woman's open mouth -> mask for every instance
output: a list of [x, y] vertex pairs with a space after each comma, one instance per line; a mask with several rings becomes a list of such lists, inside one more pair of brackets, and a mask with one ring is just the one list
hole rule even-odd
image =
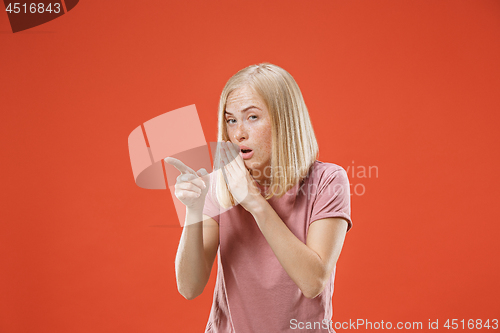
[[240, 151], [240, 155], [244, 160], [249, 159], [252, 157], [254, 153], [253, 150], [249, 149], [241, 149]]

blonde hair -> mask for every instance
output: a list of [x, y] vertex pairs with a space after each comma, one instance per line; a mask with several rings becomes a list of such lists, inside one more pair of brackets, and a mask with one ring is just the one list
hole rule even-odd
[[[288, 72], [277, 66], [266, 62], [256, 65], [251, 65], [239, 71], [228, 80], [221, 94], [218, 111], [218, 142], [230, 140], [227, 133], [226, 123], [224, 114], [228, 97], [233, 91], [246, 86], [253, 90], [265, 103], [269, 111], [272, 127], [271, 174], [270, 192], [266, 193], [265, 198], [268, 199], [274, 196], [278, 198], [282, 196], [297, 184], [307, 177], [310, 168], [319, 156], [319, 149], [307, 108], [300, 90], [296, 82]], [[237, 204], [229, 190], [222, 174], [222, 170], [218, 166], [222, 165], [220, 157], [217, 152], [215, 160], [217, 170], [216, 185], [216, 193], [217, 199], [222, 206], [226, 208]]]

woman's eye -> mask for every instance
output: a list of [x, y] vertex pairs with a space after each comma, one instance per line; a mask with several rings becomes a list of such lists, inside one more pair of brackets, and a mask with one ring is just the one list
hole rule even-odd
[[227, 118], [226, 123], [230, 123], [231, 125], [231, 121], [235, 120], [233, 119], [228, 119]]
[[256, 115], [252, 115], [251, 117], [250, 115], [250, 119], [252, 117], [256, 117], [253, 119], [257, 119], [257, 116]]

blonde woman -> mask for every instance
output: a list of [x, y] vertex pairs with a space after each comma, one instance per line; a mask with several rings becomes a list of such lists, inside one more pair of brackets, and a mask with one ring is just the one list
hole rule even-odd
[[289, 332], [304, 329], [310, 332], [334, 332], [331, 323], [335, 269], [347, 232], [351, 227], [349, 182], [345, 169], [335, 164], [318, 161], [318, 146], [308, 112], [298, 85], [289, 73], [276, 65], [264, 63], [243, 69], [230, 78], [222, 92], [219, 107], [219, 148], [216, 157], [216, 171], [209, 175], [203, 169], [196, 172], [177, 160], [168, 157], [165, 161], [177, 167], [182, 173], [176, 184], [176, 195], [187, 207], [186, 221], [180, 241], [176, 259], [176, 275], [179, 292], [187, 299], [192, 299], [201, 294], [208, 281], [216, 254], [218, 258], [218, 268], [212, 308], [205, 332], [244, 333]]

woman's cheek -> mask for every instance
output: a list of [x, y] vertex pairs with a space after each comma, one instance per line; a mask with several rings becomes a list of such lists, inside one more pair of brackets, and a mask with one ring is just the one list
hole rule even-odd
[[263, 158], [267, 160], [270, 160], [271, 158], [271, 146], [269, 142], [266, 142], [263, 151], [264, 155]]
[[270, 122], [268, 122], [267, 121], [265, 130], [262, 132], [268, 134], [263, 136], [264, 141], [265, 149], [266, 156], [270, 159], [271, 158], [272, 140], [272, 130]]

